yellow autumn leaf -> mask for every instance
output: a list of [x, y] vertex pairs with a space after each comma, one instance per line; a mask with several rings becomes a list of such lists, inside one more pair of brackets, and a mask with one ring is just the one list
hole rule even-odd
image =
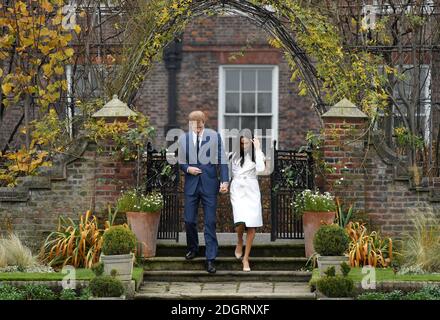
[[52, 68], [50, 64], [44, 64], [42, 67], [43, 71], [45, 75], [50, 76], [52, 73]]
[[62, 75], [64, 72], [64, 68], [61, 66], [56, 66], [55, 69], [54, 68], [56, 74], [58, 75]]
[[0, 77], [4, 76], [3, 75], [3, 70], [4, 69], [0, 68]]
[[54, 17], [51, 21], [51, 22], [53, 25], [57, 25], [61, 24], [62, 20], [62, 16], [58, 15]]
[[45, 55], [49, 54], [49, 53], [51, 49], [51, 47], [47, 46], [41, 46], [40, 48], [41, 52]]
[[1, 85], [2, 89], [2, 90], [5, 95], [7, 95], [11, 92], [12, 88], [12, 84], [10, 83], [5, 83]]
[[74, 30], [78, 35], [80, 33], [81, 29], [80, 25], [75, 25], [73, 29], [74, 29]]
[[70, 48], [69, 48], [65, 50], [65, 53], [67, 57], [72, 57], [74, 53], [74, 49]]
[[307, 94], [307, 90], [308, 89], [304, 88], [303, 89], [302, 88], [298, 94], [300, 96], [305, 96]]
[[24, 37], [21, 40], [21, 44], [24, 46], [29, 46], [33, 45], [34, 41], [32, 38], [28, 38]]
[[49, 1], [48, 0], [44, 0], [43, 2], [42, 0], [41, 7], [46, 10], [45, 11], [49, 13], [53, 11], [53, 7]]

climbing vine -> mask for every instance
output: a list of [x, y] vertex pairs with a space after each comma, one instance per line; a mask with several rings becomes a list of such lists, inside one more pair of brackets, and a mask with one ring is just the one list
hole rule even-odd
[[292, 0], [284, 1], [270, 0], [254, 1], [220, 1], [170, 0], [168, 1], [148, 1], [135, 12], [131, 12], [134, 16], [126, 27], [130, 32], [130, 43], [137, 44], [128, 47], [124, 58], [123, 71], [114, 83], [113, 90], [118, 91], [119, 95], [129, 100], [133, 98], [149, 69], [157, 58], [161, 56], [162, 49], [182, 31], [190, 19], [202, 15], [220, 14], [234, 10], [239, 10], [249, 15], [251, 19], [260, 24], [270, 35], [268, 40], [271, 45], [284, 51], [292, 72], [292, 80], [298, 80], [299, 96], [310, 95], [315, 101], [315, 106], [319, 114], [326, 112], [326, 107], [335, 103], [345, 97], [356, 104], [373, 119], [378, 109], [386, 109], [388, 96], [385, 90], [386, 78], [380, 72], [381, 58], [364, 50], [350, 52], [343, 49], [342, 40], [337, 28], [330, 19], [312, 8], [303, 5], [301, 1]]
[[[298, 95], [312, 97], [318, 114], [324, 113], [328, 107], [344, 97], [348, 98], [369, 115], [372, 120], [376, 117], [378, 109], [386, 109], [389, 96], [385, 90], [387, 77], [380, 73], [381, 57], [363, 49], [344, 50], [341, 35], [334, 23], [325, 15], [298, 0], [223, 0], [156, 0], [152, 1], [120, 2], [122, 22], [114, 25], [115, 30], [122, 30], [119, 36], [124, 40], [122, 50], [117, 58], [101, 59], [101, 61], [118, 61], [117, 73], [104, 79], [105, 98], [116, 94], [130, 105], [134, 100], [143, 81], [152, 67], [161, 57], [164, 47], [180, 35], [190, 21], [200, 16], [240, 11], [262, 27], [269, 34], [268, 41], [271, 45], [284, 51], [286, 59], [292, 71], [291, 81], [298, 80]], [[16, 68], [14, 72], [5, 73], [0, 69], [2, 80], [2, 90], [8, 101], [17, 101], [33, 97], [38, 105], [47, 108], [66, 91], [67, 85], [61, 67], [73, 58], [74, 52], [70, 44], [74, 34], [82, 32], [79, 26], [74, 25], [72, 30], [65, 30], [61, 23], [63, 16], [61, 10], [62, 0], [40, 0], [34, 10], [27, 6], [27, 2], [15, 0], [12, 7], [2, 8], [1, 20], [9, 32], [0, 38], [0, 47], [9, 51], [16, 47], [21, 61], [28, 63], [26, 71]], [[93, 140], [114, 138], [123, 158], [132, 158], [133, 152], [154, 131], [149, 124], [147, 117], [140, 116], [135, 119], [139, 128], [135, 130], [126, 123], [107, 123], [87, 117], [82, 126]], [[56, 120], [57, 114], [50, 112], [39, 123], [25, 123], [28, 134], [35, 142], [57, 152], [64, 152], [66, 141], [72, 141], [68, 134], [64, 120]], [[83, 115], [102, 104], [90, 100], [77, 104]], [[13, 23], [17, 19], [25, 26], [16, 31]], [[386, 73], [394, 73], [393, 69], [385, 68]], [[85, 41], [82, 45], [87, 48], [89, 42]], [[34, 132], [33, 137], [29, 134], [31, 127]], [[28, 23], [33, 22], [33, 29]]]

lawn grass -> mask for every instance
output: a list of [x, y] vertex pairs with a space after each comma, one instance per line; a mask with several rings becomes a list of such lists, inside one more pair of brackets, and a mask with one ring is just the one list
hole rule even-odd
[[[400, 275], [396, 274], [396, 276], [391, 268], [375, 268], [376, 276], [376, 281], [379, 282], [390, 281], [394, 282], [409, 281], [440, 281], [440, 274], [420, 274], [416, 275], [412, 274]], [[358, 268], [352, 268], [348, 276], [356, 282], [361, 282], [363, 278], [367, 275], [362, 273], [362, 268], [356, 267]], [[314, 268], [312, 278], [313, 280], [319, 278], [319, 270]]]
[[144, 270], [143, 268], [134, 268], [133, 270], [132, 279], [135, 280], [136, 286], [137, 287], [139, 283], [143, 280], [143, 276]]
[[[59, 272], [51, 273], [35, 273], [13, 272], [5, 272], [0, 274], [0, 281], [61, 281], [68, 274]], [[90, 280], [95, 276], [93, 272], [89, 269], [76, 269], [76, 280]], [[142, 280], [143, 269], [141, 268], [134, 268], [133, 273], [133, 278], [137, 283]]]

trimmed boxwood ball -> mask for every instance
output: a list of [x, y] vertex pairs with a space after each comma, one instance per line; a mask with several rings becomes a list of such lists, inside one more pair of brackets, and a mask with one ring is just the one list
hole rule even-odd
[[345, 229], [335, 224], [330, 225], [323, 225], [316, 233], [314, 239], [314, 247], [316, 252], [323, 256], [342, 256], [347, 251], [349, 247], [349, 243], [350, 239]]
[[136, 237], [134, 233], [128, 228], [121, 225], [111, 227], [106, 231], [104, 233], [103, 238], [102, 253], [105, 255], [119, 255], [128, 254], [135, 251], [137, 243]]
[[124, 294], [124, 289], [123, 285], [121, 281], [113, 277], [109, 276], [99, 276], [94, 278], [90, 281], [89, 286], [91, 292], [94, 297], [119, 297]]
[[319, 279], [316, 284], [317, 289], [327, 297], [348, 297], [352, 295], [354, 285], [353, 280], [347, 277], [339, 276], [332, 276], [328, 277], [324, 277]]

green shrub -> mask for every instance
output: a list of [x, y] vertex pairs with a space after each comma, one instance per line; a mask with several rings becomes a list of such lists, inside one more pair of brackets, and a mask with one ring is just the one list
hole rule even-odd
[[323, 225], [316, 233], [314, 239], [314, 247], [316, 252], [323, 256], [341, 256], [348, 250], [349, 246], [349, 239], [348, 235], [344, 229], [337, 225], [333, 224], [334, 225]]
[[101, 276], [104, 272], [104, 264], [101, 262], [99, 262], [92, 265], [91, 269], [96, 276]]
[[334, 266], [330, 266], [332, 267], [328, 267], [324, 273], [327, 277], [334, 277], [336, 275], [336, 271]]
[[128, 254], [135, 251], [137, 243], [135, 234], [131, 230], [124, 226], [114, 226], [105, 231], [103, 237], [102, 253], [105, 255], [117, 255]]
[[0, 286], [0, 300], [25, 300], [25, 295], [23, 291], [16, 287], [8, 285], [4, 285]]
[[394, 290], [390, 292], [366, 292], [361, 294], [357, 296], [357, 300], [402, 300], [405, 294], [402, 291], [398, 290]]
[[122, 282], [119, 280], [110, 276], [100, 276], [92, 279], [89, 284], [90, 290], [93, 296], [98, 297], [120, 297], [124, 292], [124, 288]]
[[392, 292], [386, 293], [387, 300], [401, 300], [405, 293], [400, 290], [393, 290]]
[[440, 299], [440, 285], [427, 285], [422, 288], [421, 291], [422, 292], [426, 294], [430, 295], [436, 299]]
[[81, 300], [89, 300], [89, 299], [92, 295], [91, 291], [89, 287], [87, 287], [82, 289], [80, 295], [78, 299]]
[[118, 275], [118, 271], [116, 269], [112, 269], [110, 272], [110, 276], [115, 277]]
[[387, 293], [381, 292], [370, 292], [361, 294], [356, 298], [359, 300], [440, 300], [440, 286], [429, 285], [418, 291], [413, 291], [406, 294], [399, 290], [395, 290], [391, 292]]
[[421, 291], [417, 292], [411, 292], [403, 296], [402, 300], [436, 300], [436, 298], [429, 294]]
[[351, 268], [346, 262], [342, 262], [344, 263], [341, 263], [341, 271], [343, 276], [348, 276], [349, 272], [350, 272]]
[[363, 293], [357, 296], [357, 300], [390, 300], [388, 299], [387, 298], [387, 294], [382, 292], [369, 292], [367, 293]]
[[24, 286], [23, 290], [27, 300], [53, 300], [57, 299], [55, 294], [49, 287], [44, 285], [39, 285], [29, 284], [25, 286]]
[[76, 300], [77, 298], [77, 296], [75, 290], [71, 289], [63, 289], [60, 294], [59, 299], [62, 300]]
[[163, 207], [164, 202], [162, 194], [154, 191], [145, 195], [140, 193], [135, 190], [131, 190], [124, 192], [118, 200], [116, 206], [119, 212], [155, 212], [160, 211]]
[[328, 277], [324, 277], [319, 279], [316, 284], [318, 290], [323, 294], [328, 297], [348, 297], [352, 295], [354, 285], [353, 280], [347, 277], [339, 276], [330, 276]]

